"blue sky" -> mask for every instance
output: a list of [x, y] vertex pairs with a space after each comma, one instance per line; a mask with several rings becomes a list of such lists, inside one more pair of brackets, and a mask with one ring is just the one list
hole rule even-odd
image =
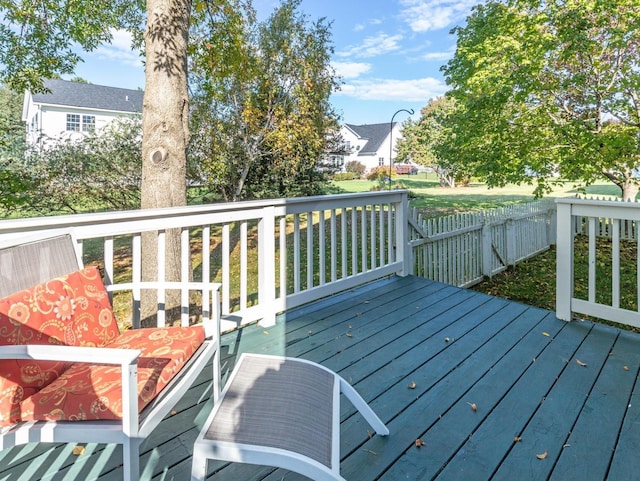
[[[333, 65], [342, 78], [342, 89], [331, 97], [332, 103], [344, 122], [358, 124], [389, 122], [398, 109], [415, 109], [417, 119], [420, 110], [430, 98], [444, 93], [447, 89], [440, 68], [453, 55], [456, 38], [448, 33], [455, 25], [463, 25], [466, 17], [477, 0], [303, 0], [301, 10], [312, 19], [325, 18], [331, 22], [334, 48]], [[138, 55], [130, 50], [130, 40], [126, 34], [116, 33], [113, 43], [84, 56], [85, 62], [77, 67], [76, 74], [92, 83], [136, 89], [144, 87], [144, 74]], [[265, 19], [278, 4], [278, 0], [253, 0], [260, 17]], [[399, 113], [394, 120], [403, 121], [409, 116], [405, 113]]]

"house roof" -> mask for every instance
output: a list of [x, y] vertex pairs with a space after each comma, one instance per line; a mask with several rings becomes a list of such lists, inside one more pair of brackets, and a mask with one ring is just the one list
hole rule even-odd
[[388, 123], [374, 124], [361, 125], [345, 124], [347, 128], [353, 131], [358, 137], [368, 141], [359, 151], [358, 155], [371, 155], [377, 153], [381, 145], [389, 135], [391, 130], [398, 122], [394, 122], [392, 126]]
[[140, 90], [134, 90], [53, 79], [45, 80], [44, 85], [49, 93], [33, 93], [32, 98], [34, 103], [53, 105], [59, 105], [100, 110], [117, 111], [131, 113], [141, 113], [142, 109], [144, 92]]

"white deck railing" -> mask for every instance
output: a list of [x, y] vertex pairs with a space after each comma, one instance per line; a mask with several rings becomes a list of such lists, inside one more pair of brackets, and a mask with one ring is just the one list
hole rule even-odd
[[[612, 201], [601, 201], [578, 199], [557, 199], [557, 247], [556, 306], [557, 316], [564, 320], [571, 320], [573, 312], [638, 327], [640, 327], [640, 313], [638, 309], [640, 294], [639, 244], [637, 234], [629, 237], [629, 226], [633, 224], [632, 232], [637, 233], [637, 224], [640, 220], [640, 205], [636, 203], [627, 203]], [[575, 253], [577, 241], [587, 245], [581, 249], [587, 251], [586, 257], [577, 260]], [[576, 265], [582, 262], [587, 273], [585, 278], [577, 278], [576, 273]], [[607, 250], [607, 262], [598, 262], [597, 251]], [[631, 263], [625, 262], [621, 252], [632, 253], [633, 259]], [[622, 277], [633, 280], [633, 286], [625, 286], [621, 283]], [[607, 225], [608, 238], [603, 238], [601, 232], [603, 224]], [[577, 289], [585, 293], [578, 296]]]
[[[244, 202], [173, 208], [20, 219], [0, 221], [0, 248], [18, 238], [26, 240], [70, 232], [78, 242], [85, 263], [99, 264], [104, 268], [106, 283], [116, 285], [139, 281], [141, 277], [142, 232], [155, 232], [157, 237], [158, 280], [188, 280], [220, 282], [224, 330], [261, 319], [267, 325], [273, 323], [277, 312], [392, 274], [408, 275], [410, 271], [410, 251], [407, 245], [407, 191], [391, 191], [302, 198]], [[164, 279], [165, 237], [168, 229], [180, 229], [181, 279]], [[132, 292], [133, 303], [139, 302], [139, 292]]]

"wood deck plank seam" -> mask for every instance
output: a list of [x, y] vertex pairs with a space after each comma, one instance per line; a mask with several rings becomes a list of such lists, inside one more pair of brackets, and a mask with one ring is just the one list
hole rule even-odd
[[[427, 448], [419, 453], [414, 446], [409, 446], [405, 451], [385, 472], [380, 475], [379, 479], [398, 479], [405, 475], [406, 457], [408, 453], [412, 453], [416, 456], [422, 456], [423, 451], [428, 451], [429, 459], [434, 455], [433, 441], [432, 437], [434, 426], [439, 426], [447, 432], [459, 433], [462, 438], [457, 441], [458, 447], [451, 447], [445, 451], [453, 453], [448, 457], [441, 460], [441, 466], [428, 475], [431, 480], [441, 471], [474, 431], [456, 430], [456, 424], [471, 419], [471, 424], [480, 425], [492, 411], [499, 401], [494, 401], [493, 406], [487, 404], [484, 397], [470, 394], [485, 382], [489, 376], [495, 376], [498, 370], [514, 371], [508, 366], [504, 366], [508, 359], [513, 356], [516, 348], [524, 343], [531, 347], [531, 357], [538, 355], [549, 345], [541, 335], [538, 346], [525, 341], [544, 320], [547, 316], [542, 315], [520, 338], [513, 338], [508, 329], [515, 329], [519, 327], [513, 322], [509, 323], [489, 341], [498, 343], [498, 339], [503, 338], [507, 341], [513, 339], [513, 343], [500, 357], [495, 359], [493, 364], [485, 366], [475, 381], [468, 385], [466, 390], [459, 393], [459, 397], [443, 410], [442, 414], [421, 432], [416, 439], [421, 439], [427, 443]], [[501, 392], [508, 393], [517, 378], [502, 388]], [[418, 471], [411, 473], [421, 479], [425, 479], [426, 472]], [[521, 315], [532, 314], [540, 316], [539, 312], [524, 311]], [[478, 402], [476, 411], [474, 412], [471, 406], [473, 402]], [[436, 451], [442, 448], [442, 444], [437, 444]], [[520, 372], [513, 372], [520, 378]], [[531, 365], [531, 360], [527, 359], [527, 364]], [[505, 382], [505, 378], [501, 378], [500, 382]], [[453, 421], [448, 421], [449, 417], [453, 417]], [[403, 463], [397, 462], [403, 458]], [[453, 415], [454, 410], [458, 415]], [[503, 393], [500, 398], [505, 397]]]
[[[587, 393], [592, 389], [595, 379], [593, 370], [587, 370], [577, 364], [574, 359], [589, 358], [592, 364], [596, 363], [595, 356], [600, 356], [603, 363], [615, 340], [593, 335], [594, 331], [598, 331], [598, 325], [592, 325], [587, 336], [572, 355], [564, 361], [566, 365], [552, 386], [542, 402], [531, 416], [521, 436], [531, 440], [535, 443], [534, 449], [541, 454], [546, 451], [547, 455], [542, 464], [529, 449], [525, 452], [522, 443], [515, 443], [505, 461], [494, 474], [493, 479], [512, 479], [517, 473], [532, 481], [537, 480], [548, 479], [559, 457], [577, 417], [573, 413], [585, 402]], [[578, 391], [571, 391], [566, 381], [568, 375], [572, 385], [578, 387]], [[528, 473], [522, 471], [527, 467], [531, 468]], [[567, 408], [574, 408], [568, 413]]]
[[[452, 383], [452, 379], [460, 383], [455, 386], [464, 386], [469, 382], [468, 372], [471, 368], [471, 362], [466, 363], [460, 359], [468, 360], [478, 352], [474, 343], [466, 342], [464, 336], [442, 351], [440, 361], [446, 366], [435, 374], [436, 369], [430, 369], [433, 363], [423, 364], [419, 370], [427, 376], [421, 380], [416, 369], [411, 377], [417, 381], [416, 389], [409, 391], [407, 387], [407, 376], [401, 381], [396, 381], [392, 387], [379, 394], [370, 404], [393, 433], [388, 439], [377, 437], [368, 440], [345, 460], [347, 480], [352, 466], [375, 468], [380, 472], [396, 460], [398, 450], [403, 452], [414, 443], [417, 434], [415, 422], [419, 413], [429, 412], [432, 406], [438, 410], [438, 414], [428, 414], [436, 420], [441, 412], [437, 405], [448, 405], [449, 401], [443, 402], [439, 396], [447, 398], [453, 394], [445, 387]], [[486, 327], [485, 332], [477, 333], [485, 341], [491, 338], [505, 326], [510, 323], [511, 316], [497, 314], [507, 308], [504, 307], [497, 312], [484, 319], [482, 325]], [[370, 451], [377, 452], [379, 443], [386, 444], [393, 443], [393, 445], [382, 452], [387, 459], [382, 460], [382, 456], [373, 457], [362, 454]], [[357, 431], [357, 425], [362, 423], [359, 417], [355, 416], [344, 422], [348, 425], [351, 421], [355, 426], [345, 428], [348, 433]], [[388, 402], [398, 404], [391, 414], [385, 400], [390, 397]], [[426, 425], [431, 423], [425, 419], [421, 424]], [[524, 309], [513, 304], [512, 309]], [[448, 358], [452, 359], [450, 363], [442, 362]], [[346, 451], [343, 441], [342, 452]], [[383, 468], [379, 467], [380, 463], [384, 463]], [[411, 399], [406, 398], [410, 395]]]

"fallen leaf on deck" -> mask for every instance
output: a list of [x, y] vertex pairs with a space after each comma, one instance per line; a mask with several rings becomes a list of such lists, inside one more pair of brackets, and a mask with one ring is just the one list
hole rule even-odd
[[586, 368], [587, 364], [577, 359], [576, 358], [576, 363], [581, 366]]
[[373, 438], [373, 435], [371, 431], [369, 430], [367, 430], [368, 437], [369, 439]]
[[366, 300], [362, 302], [365, 304], [367, 304], [371, 301]]
[[351, 338], [352, 336], [353, 335], [349, 332], [347, 332], [346, 335], [347, 337]]
[[425, 445], [424, 441], [421, 439], [419, 438], [415, 440], [415, 445], [418, 449], [419, 448]]
[[450, 340], [450, 338], [449, 337], [445, 337], [444, 341], [447, 342], [451, 341]]
[[475, 403], [471, 403], [467, 402], [473, 411], [476, 412], [477, 410], [477, 405]]
[[356, 312], [356, 316], [361, 316], [362, 314], [362, 312]]
[[72, 451], [73, 455], [79, 456], [80, 455], [84, 454], [85, 450], [85, 448], [86, 447], [77, 445], [77, 446], [74, 447]]
[[550, 337], [550, 334], [546, 332], [542, 332], [542, 335], [549, 337]]
[[350, 329], [352, 329], [352, 325], [350, 323], [348, 327]]
[[629, 367], [628, 366], [624, 366], [623, 368], [625, 371], [629, 371]]
[[541, 460], [545, 459], [548, 455], [548, 453], [546, 450], [545, 452], [541, 454], [537, 454], [536, 457], [536, 458]]
[[264, 336], [265, 335], [269, 335], [269, 332], [267, 331], [263, 331]]
[[514, 442], [521, 442], [522, 440], [522, 438], [518, 436], [517, 436], [515, 437], [514, 438]]
[[408, 386], [409, 389], [414, 389], [416, 388], [416, 384], [413, 380]]
[[170, 412], [171, 416], [173, 416], [177, 414], [177, 411], [173, 410]]

